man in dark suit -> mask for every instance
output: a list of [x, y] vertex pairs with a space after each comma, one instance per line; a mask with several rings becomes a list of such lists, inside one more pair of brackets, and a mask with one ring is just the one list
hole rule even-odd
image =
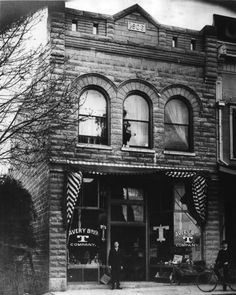
[[120, 275], [121, 271], [123, 268], [123, 258], [121, 250], [119, 248], [119, 242], [115, 241], [114, 243], [114, 247], [110, 250], [108, 262], [111, 269], [111, 275], [112, 289], [118, 289], [122, 289], [120, 286]]
[[[221, 251], [220, 249], [217, 256], [215, 265], [214, 269], [216, 274], [217, 274], [218, 278], [222, 280], [223, 288], [224, 291], [226, 291], [226, 282], [228, 274], [228, 270], [230, 259], [230, 254], [228, 249], [228, 245], [226, 241], [225, 240], [221, 242], [222, 247]], [[224, 271], [223, 272], [223, 274], [221, 277], [220, 270]]]

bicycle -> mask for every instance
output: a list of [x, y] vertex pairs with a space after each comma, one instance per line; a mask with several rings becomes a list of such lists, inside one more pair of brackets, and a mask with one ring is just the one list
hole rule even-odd
[[[222, 283], [222, 279], [217, 276], [214, 270], [214, 267], [212, 266], [209, 268], [207, 268], [197, 276], [196, 280], [196, 284], [199, 289], [204, 292], [209, 292], [214, 291], [219, 283], [223, 284]], [[231, 290], [236, 291], [236, 269], [234, 268], [229, 268], [227, 277], [225, 279], [225, 283]], [[221, 276], [222, 278], [222, 273]]]

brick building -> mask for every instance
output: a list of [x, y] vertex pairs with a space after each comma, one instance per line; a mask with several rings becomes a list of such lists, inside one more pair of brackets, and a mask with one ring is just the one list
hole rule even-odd
[[[32, 193], [38, 213], [38, 220], [35, 227], [39, 248], [34, 265], [43, 273], [48, 284], [45, 288], [51, 290], [65, 290], [71, 283], [98, 282], [107, 265], [107, 257], [112, 241], [119, 240], [125, 256], [124, 280], [155, 280], [155, 276], [163, 265], [175, 257], [196, 261], [205, 260], [209, 263], [214, 261], [219, 247], [220, 238], [219, 181], [217, 165], [215, 86], [217, 75], [217, 37], [215, 27], [207, 26], [199, 31], [161, 25], [137, 4], [112, 16], [68, 9], [61, 3], [48, 11], [48, 32], [52, 46], [51, 55], [57, 65], [56, 72], [59, 76], [65, 74], [78, 85], [78, 104], [82, 102], [78, 114], [78, 124], [67, 129], [58, 131], [51, 139], [51, 159], [38, 165], [34, 173], [18, 175]], [[68, 212], [68, 185], [71, 181], [79, 192], [75, 206]]]

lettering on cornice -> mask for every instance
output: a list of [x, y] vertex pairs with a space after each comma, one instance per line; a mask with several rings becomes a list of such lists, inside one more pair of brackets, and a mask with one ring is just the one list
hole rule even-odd
[[140, 23], [128, 21], [128, 29], [132, 31], [136, 31], [145, 33], [146, 31], [146, 24], [144, 23]]

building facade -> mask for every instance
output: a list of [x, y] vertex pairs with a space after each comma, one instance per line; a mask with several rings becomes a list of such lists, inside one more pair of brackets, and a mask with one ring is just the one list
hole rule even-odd
[[32, 194], [39, 215], [35, 227], [39, 248], [35, 260], [36, 269], [43, 273], [48, 284], [44, 287], [49, 290], [65, 290], [72, 284], [84, 282], [99, 282], [101, 276], [106, 270], [108, 252], [113, 242], [118, 240], [124, 252], [124, 267], [123, 280], [156, 280], [161, 267], [178, 258], [188, 260], [214, 262], [219, 247], [221, 223], [217, 158], [217, 144], [216, 91], [218, 46], [215, 26], [206, 26], [201, 31], [197, 31], [161, 25], [137, 4], [112, 16], [68, 9], [61, 4], [48, 11], [48, 30], [52, 46], [51, 55], [56, 65], [56, 75], [64, 75], [76, 84], [78, 111], [71, 113], [78, 118], [76, 125], [57, 132], [51, 139], [51, 152], [50, 161], [42, 162], [33, 173], [19, 175]]

